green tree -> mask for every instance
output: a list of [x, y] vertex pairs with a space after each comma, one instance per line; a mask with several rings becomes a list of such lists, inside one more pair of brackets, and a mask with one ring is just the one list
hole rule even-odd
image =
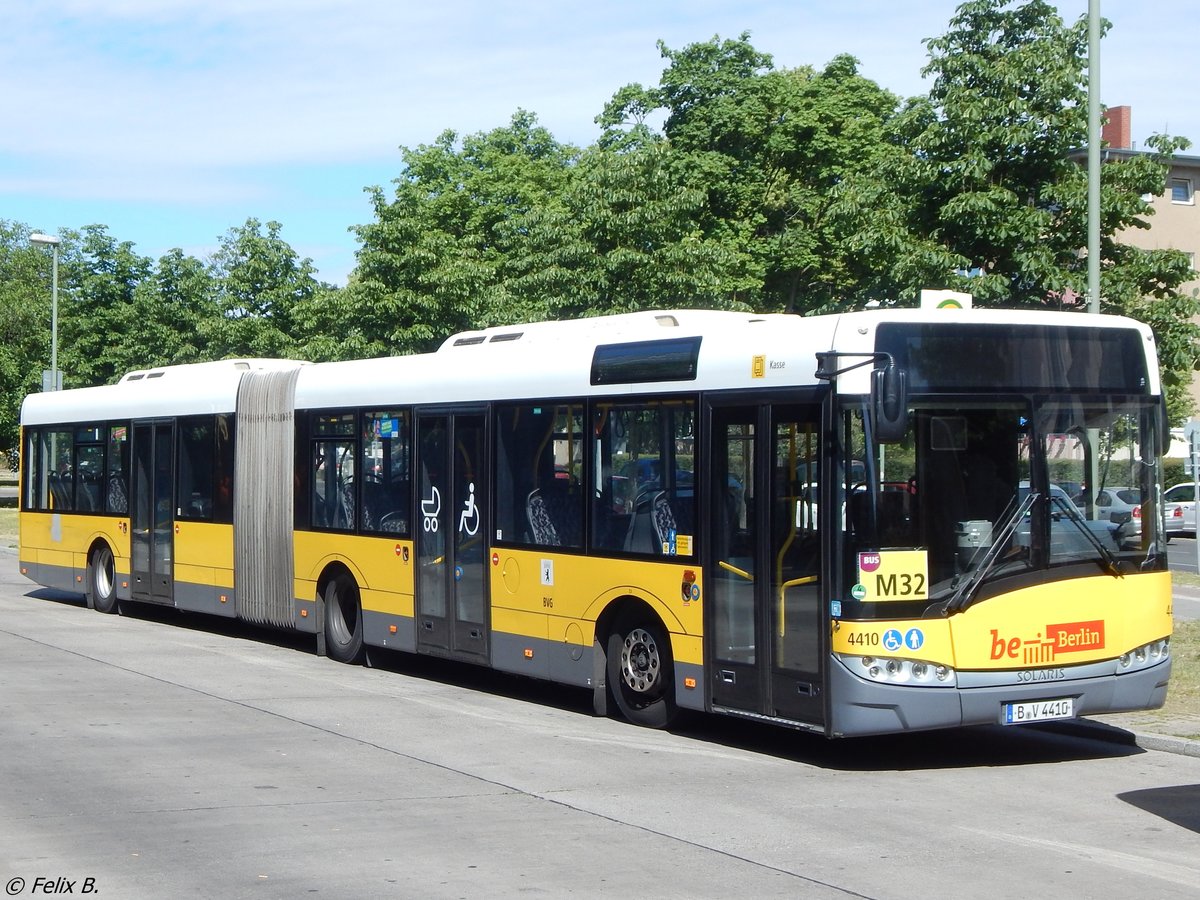
[[40, 389], [41, 371], [50, 367], [50, 321], [51, 259], [48, 251], [29, 242], [30, 229], [22, 224], [0, 218], [0, 450], [7, 452], [18, 445], [21, 402], [27, 394]]
[[176, 248], [161, 257], [148, 277], [142, 280], [135, 289], [132, 303], [126, 306], [120, 341], [126, 370], [155, 366], [197, 362], [212, 358], [211, 342], [221, 323], [217, 302], [218, 284], [206, 263]]
[[728, 253], [745, 260], [738, 298], [760, 309], [811, 312], [837, 308], [863, 291], [882, 261], [852, 252], [855, 231], [872, 225], [868, 217], [846, 215], [847, 203], [839, 201], [839, 188], [873, 170], [876, 158], [887, 150], [885, 131], [897, 108], [897, 98], [857, 72], [857, 61], [847, 55], [836, 56], [821, 72], [809, 67], [774, 70], [771, 57], [754, 49], [745, 32], [737, 39], [693, 44], [677, 51], [658, 44], [669, 65], [655, 89], [630, 84], [617, 93], [598, 120], [610, 130], [625, 126], [645, 130], [644, 121], [652, 112], [665, 112], [663, 131], [677, 169], [687, 170], [689, 183], [706, 185], [708, 206], [701, 221], [704, 236], [721, 241]]
[[432, 144], [402, 150], [404, 169], [390, 200], [380, 187], [370, 189], [376, 221], [356, 228], [361, 243], [356, 274], [346, 290], [347, 327], [356, 345], [378, 354], [432, 349], [451, 332], [512, 320], [511, 298], [502, 290], [502, 272], [516, 246], [528, 239], [522, 230], [507, 225], [551, 203], [566, 187], [577, 150], [559, 143], [528, 113], [518, 110], [507, 127], [465, 137], [459, 150], [457, 134], [447, 130]]
[[60, 252], [60, 367], [63, 372], [64, 387], [80, 387], [113, 383], [126, 372], [131, 352], [125, 345], [125, 326], [130, 319], [137, 288], [152, 270], [152, 260], [136, 253], [131, 242], [120, 242], [109, 234], [106, 225], [88, 225], [80, 232], [65, 232]]
[[581, 155], [566, 193], [499, 227], [526, 236], [524, 241], [513, 241], [514, 251], [501, 271], [503, 292], [511, 301], [507, 306], [532, 318], [566, 318], [651, 308], [695, 307], [718, 308], [749, 308], [735, 299], [748, 282], [744, 276], [748, 261], [719, 240], [704, 235], [701, 222], [707, 208], [706, 192], [685, 170], [674, 165], [668, 144], [653, 141], [619, 148], [591, 147]]
[[297, 308], [311, 301], [324, 288], [316, 279], [311, 260], [300, 257], [281, 236], [282, 224], [273, 221], [263, 224], [251, 217], [243, 226], [230, 229], [220, 240], [220, 245], [211, 262], [210, 275], [214, 282], [216, 306], [219, 314], [208, 337], [208, 354], [211, 358], [246, 357], [288, 357], [297, 354], [297, 330], [295, 318]]

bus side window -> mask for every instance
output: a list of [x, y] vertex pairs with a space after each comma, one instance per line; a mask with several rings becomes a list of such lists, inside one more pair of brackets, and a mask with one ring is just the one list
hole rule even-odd
[[500, 539], [546, 547], [578, 548], [582, 546], [583, 522], [583, 486], [580, 479], [583, 451], [583, 404], [557, 404], [550, 402], [517, 405], [501, 408], [497, 414], [496, 478], [495, 483], [497, 533]]
[[361, 473], [362, 491], [359, 524], [364, 531], [393, 534], [407, 534], [409, 529], [408, 513], [411, 478], [409, 470], [409, 418], [406, 410], [367, 412], [363, 417]]
[[69, 430], [47, 430], [42, 433], [42, 448], [41, 455], [47, 476], [49, 499], [48, 508], [58, 511], [73, 511], [75, 507], [73, 461], [73, 433]]
[[129, 457], [128, 424], [109, 425], [106, 459], [106, 484], [105, 497], [106, 511], [111, 514], [124, 515], [129, 512], [128, 497], [128, 483], [130, 462]]
[[177, 490], [178, 506], [175, 514], [182, 518], [207, 520], [213, 517], [213, 496], [216, 442], [214, 428], [214, 417], [208, 416], [180, 420], [178, 433]]
[[341, 413], [318, 413], [313, 415], [312, 423], [311, 486], [311, 518], [313, 527], [340, 530], [353, 530], [356, 524], [357, 502], [355, 471], [357, 460], [357, 442], [356, 414], [351, 412]]

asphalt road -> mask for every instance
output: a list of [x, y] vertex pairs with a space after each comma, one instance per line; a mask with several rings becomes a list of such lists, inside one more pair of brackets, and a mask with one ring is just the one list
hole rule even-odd
[[1174, 570], [1197, 573], [1197, 549], [1195, 537], [1174, 536], [1167, 546], [1170, 567]]
[[1195, 897], [1200, 880], [1200, 766], [1197, 759], [1089, 739], [1070, 729], [991, 727], [840, 743], [720, 718], [695, 718], [673, 732], [648, 731], [591, 716], [588, 695], [461, 666], [399, 657], [382, 669], [352, 668], [317, 658], [303, 639], [165, 611], [116, 618], [88, 611], [76, 597], [37, 589], [17, 575], [11, 550], [0, 553], [0, 870], [9, 896], [46, 895], [48, 886], [111, 898], [636, 896], [641, 897], [942, 897], [1115, 896]]

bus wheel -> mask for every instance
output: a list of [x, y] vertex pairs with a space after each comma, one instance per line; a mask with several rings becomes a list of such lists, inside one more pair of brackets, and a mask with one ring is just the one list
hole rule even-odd
[[608, 681], [614, 700], [622, 716], [632, 723], [645, 727], [662, 728], [670, 724], [677, 711], [674, 698], [674, 677], [669, 638], [660, 624], [648, 617], [623, 619], [609, 636], [607, 644]]
[[347, 573], [340, 573], [329, 580], [324, 592], [324, 626], [327, 654], [336, 661], [353, 664], [361, 662], [363, 651], [363, 638], [362, 617], [359, 593], [355, 580]]
[[92, 607], [97, 611], [108, 614], [117, 611], [117, 601], [115, 589], [115, 563], [113, 553], [107, 544], [100, 543], [89, 559], [87, 574], [86, 589]]

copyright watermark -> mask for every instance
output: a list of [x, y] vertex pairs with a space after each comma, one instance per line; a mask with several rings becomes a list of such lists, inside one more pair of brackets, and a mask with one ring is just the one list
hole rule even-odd
[[99, 893], [94, 876], [81, 879], [70, 879], [63, 877], [54, 877], [38, 876], [28, 883], [24, 877], [11, 877], [6, 883], [5, 890], [6, 896], [19, 896], [26, 893], [32, 895], [83, 895]]

